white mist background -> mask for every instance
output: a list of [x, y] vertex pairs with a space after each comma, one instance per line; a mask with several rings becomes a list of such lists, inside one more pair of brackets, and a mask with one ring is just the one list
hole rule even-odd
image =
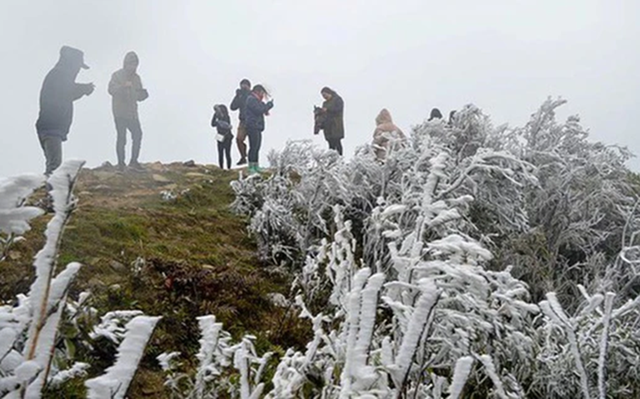
[[[0, 55], [0, 176], [43, 171], [44, 159], [35, 134], [39, 91], [44, 77], [57, 61], [59, 48], [66, 44], [82, 49], [91, 70], [81, 72], [77, 81], [96, 83], [94, 94], [76, 102], [74, 120], [63, 157], [86, 159], [90, 168], [115, 159], [115, 135], [107, 86], [111, 73], [120, 68], [126, 51], [135, 50], [141, 59], [139, 73], [151, 96], [139, 106], [144, 135], [141, 161], [217, 163], [215, 134], [209, 124], [214, 103], [229, 104], [240, 80], [246, 77], [271, 89], [276, 105], [267, 122], [261, 155], [263, 165], [270, 148], [281, 148], [288, 139], [310, 138], [325, 147], [323, 137], [313, 135], [312, 107], [322, 102], [319, 92], [324, 85], [333, 88], [345, 98], [345, 155], [350, 156], [356, 146], [371, 140], [375, 117], [383, 106], [390, 110], [397, 124], [406, 131], [427, 117], [432, 107], [438, 107], [444, 115], [472, 101], [498, 124], [522, 125], [549, 94], [569, 99], [560, 116], [579, 113], [585, 126], [590, 126], [593, 139], [627, 146], [639, 154], [640, 54], [639, 2], [632, 1], [489, 1], [455, 0], [450, 2], [355, 0], [298, 1], [294, 0], [221, 2], [217, 1], [86, 0], [28, 1], [0, 1]], [[633, 158], [630, 168], [640, 170], [640, 161]], [[239, 158], [234, 144], [234, 162]]]

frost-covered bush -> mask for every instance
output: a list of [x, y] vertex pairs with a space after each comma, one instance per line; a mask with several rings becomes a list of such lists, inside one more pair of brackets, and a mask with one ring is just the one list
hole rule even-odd
[[[470, 392], [489, 397], [600, 397], [637, 395], [638, 336], [634, 333], [639, 302], [632, 290], [637, 260], [633, 191], [624, 166], [626, 151], [590, 142], [574, 116], [565, 123], [556, 122], [552, 111], [563, 102], [548, 100], [523, 129], [495, 128], [474, 105], [460, 111], [452, 127], [435, 120], [416, 127], [407, 146], [396, 148], [383, 163], [376, 161], [369, 146], [361, 147], [350, 162], [335, 160], [335, 154], [311, 149], [308, 143], [290, 143], [281, 154], [271, 154], [274, 171], [271, 177], [241, 179], [233, 185], [237, 195], [235, 210], [251, 217], [250, 232], [256, 236], [266, 254], [278, 255], [287, 241], [287, 256], [299, 272], [296, 284], [301, 315], [312, 321], [314, 337], [304, 351], [289, 350], [279, 364], [268, 397], [316, 396], [326, 397], [461, 397]], [[586, 289], [577, 285], [588, 278]], [[529, 277], [530, 285], [517, 277]], [[609, 291], [623, 289], [617, 296]]]
[[161, 354], [157, 358], [167, 378], [165, 384], [171, 392], [173, 397], [193, 399], [215, 398], [227, 395], [244, 399], [257, 399], [261, 397], [265, 385], [261, 380], [266, 366], [272, 353], [268, 352], [259, 357], [256, 352], [253, 342], [256, 338], [247, 334], [240, 342], [233, 345], [231, 335], [222, 328], [222, 323], [217, 322], [214, 315], [198, 317], [201, 335], [199, 352], [196, 356], [199, 364], [196, 371], [180, 371], [181, 364], [177, 361], [181, 353], [175, 352]]
[[593, 289], [601, 289], [598, 284], [607, 267], [613, 263], [621, 249], [620, 244], [631, 237], [622, 237], [626, 227], [627, 236], [638, 230], [637, 195], [637, 184], [632, 184], [630, 173], [624, 165], [631, 155], [626, 148], [589, 141], [587, 130], [580, 125], [579, 117], [571, 116], [564, 122], [557, 122], [554, 111], [566, 101], [548, 99], [523, 128], [501, 130], [489, 144], [494, 148], [507, 150], [535, 167], [533, 172], [539, 184], [527, 186], [522, 192], [530, 230], [524, 234], [513, 235], [505, 239], [500, 248], [503, 262], [514, 264], [516, 274], [533, 284], [536, 298], [543, 299], [545, 290], [557, 290], [560, 298], [565, 304], [582, 295], [575, 289], [577, 282]]

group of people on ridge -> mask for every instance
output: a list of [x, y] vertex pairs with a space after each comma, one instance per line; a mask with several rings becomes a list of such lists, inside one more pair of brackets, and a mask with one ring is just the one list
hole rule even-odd
[[[262, 133], [265, 128], [265, 118], [274, 105], [273, 100], [263, 102], [269, 96], [267, 90], [260, 84], [251, 87], [251, 82], [247, 79], [243, 79], [230, 105], [232, 111], [239, 110], [239, 123], [236, 141], [241, 158], [236, 165], [248, 164], [249, 173], [259, 173], [259, 152], [262, 142]], [[223, 169], [223, 161], [226, 157], [227, 168], [231, 168], [231, 157], [230, 153], [233, 137], [229, 114], [226, 106], [222, 104], [214, 105], [214, 115], [210, 124], [217, 129], [219, 167]], [[245, 141], [248, 137], [249, 144], [248, 152]]]
[[[262, 133], [266, 127], [264, 117], [268, 115], [274, 104], [272, 99], [265, 103], [264, 100], [270, 96], [263, 85], [257, 85], [252, 88], [251, 83], [248, 79], [242, 79], [229, 108], [233, 111], [238, 111], [239, 125], [237, 131], [236, 144], [241, 157], [236, 165], [248, 164], [249, 173], [260, 173], [259, 162], [259, 152], [262, 141]], [[316, 107], [316, 113], [322, 115], [322, 127], [315, 130], [316, 135], [322, 129], [330, 148], [342, 155], [343, 151], [341, 141], [344, 137], [344, 103], [341, 97], [332, 89], [325, 87], [320, 91], [324, 101], [321, 108]], [[228, 108], [223, 104], [216, 104], [214, 110], [211, 125], [217, 129], [218, 153], [218, 162], [221, 169], [226, 161], [227, 168], [231, 168], [231, 157], [230, 153], [233, 137]], [[248, 137], [249, 144], [248, 150], [245, 142]], [[316, 127], [318, 118], [316, 114]]]
[[[84, 60], [84, 53], [80, 50], [64, 45], [60, 50], [59, 60], [46, 76], [41, 89], [39, 102], [40, 108], [36, 128], [40, 144], [46, 159], [45, 175], [49, 175], [62, 164], [62, 143], [67, 140], [73, 118], [73, 103], [83, 97], [91, 95], [95, 89], [94, 83], [76, 83], [76, 79], [81, 69], [89, 69]], [[137, 72], [139, 58], [135, 52], [130, 52], [125, 55], [122, 68], [113, 73], [107, 90], [112, 97], [112, 109], [117, 136], [116, 142], [117, 168], [121, 171], [126, 170], [125, 151], [128, 130], [131, 134], [132, 142], [131, 156], [128, 166], [135, 170], [143, 169], [138, 161], [143, 134], [138, 112], [138, 103], [150, 97]], [[266, 101], [270, 95], [262, 84], [252, 87], [249, 79], [242, 79], [229, 108], [233, 111], [239, 111], [239, 125], [237, 131], [236, 143], [241, 157], [237, 165], [247, 164], [251, 173], [259, 172], [259, 153], [262, 142], [262, 133], [265, 128], [265, 118], [274, 105], [273, 100]], [[326, 115], [326, 122], [323, 128], [330, 148], [342, 154], [341, 140], [344, 136], [343, 110], [344, 104], [341, 97], [334, 91], [328, 88], [323, 88], [321, 93], [325, 100], [321, 112]], [[219, 104], [214, 107], [214, 114], [210, 124], [217, 129], [218, 159], [221, 169], [226, 158], [226, 167], [231, 168], [231, 147], [233, 140], [232, 127], [228, 109], [225, 105]], [[249, 144], [248, 149], [245, 142], [248, 137]]]
[[[40, 112], [36, 125], [39, 141], [46, 159], [45, 175], [49, 175], [62, 164], [62, 142], [66, 141], [73, 118], [73, 103], [84, 96], [91, 96], [96, 86], [92, 83], [75, 83], [81, 69], [87, 69], [83, 51], [64, 45], [60, 51], [60, 57], [53, 69], [45, 77], [40, 94]], [[117, 136], [116, 142], [117, 168], [121, 171], [126, 170], [125, 151], [128, 130], [131, 134], [132, 146], [129, 167], [135, 170], [143, 169], [138, 161], [143, 134], [138, 113], [138, 103], [150, 97], [137, 72], [139, 58], [135, 52], [130, 52], [125, 55], [122, 68], [113, 73], [107, 89], [112, 98], [112, 109]], [[239, 124], [237, 130], [236, 142], [240, 157], [237, 165], [248, 164], [249, 173], [259, 173], [259, 153], [262, 143], [262, 134], [265, 128], [265, 118], [275, 106], [263, 84], [252, 86], [248, 79], [242, 79], [229, 107], [231, 111], [238, 111]], [[322, 131], [330, 149], [343, 154], [342, 140], [345, 134], [344, 121], [344, 101], [338, 93], [329, 87], [323, 87], [320, 92], [323, 99], [322, 106], [314, 109], [315, 126], [314, 135]], [[376, 157], [383, 161], [394, 143], [406, 142], [405, 134], [394, 124], [390, 112], [384, 108], [376, 118], [376, 126], [373, 136], [373, 145]], [[226, 168], [231, 168], [231, 149], [234, 137], [229, 111], [224, 104], [216, 104], [210, 125], [217, 130], [218, 164], [223, 169], [226, 159]], [[440, 111], [434, 108], [429, 120], [442, 118]], [[455, 113], [453, 110], [450, 117], [451, 121]]]

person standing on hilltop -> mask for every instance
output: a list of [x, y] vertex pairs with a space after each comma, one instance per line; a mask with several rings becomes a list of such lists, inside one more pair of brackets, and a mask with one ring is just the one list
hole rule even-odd
[[262, 133], [265, 128], [265, 117], [274, 106], [273, 100], [266, 103], [262, 102], [268, 94], [265, 88], [261, 85], [255, 85], [247, 99], [244, 112], [244, 121], [247, 135], [249, 139], [249, 150], [248, 154], [249, 170], [250, 174], [260, 173], [259, 162], [259, 152], [262, 140]]
[[89, 68], [84, 62], [84, 52], [68, 46], [63, 46], [60, 50], [59, 60], [46, 76], [41, 89], [39, 103], [40, 108], [36, 128], [40, 144], [45, 156], [46, 162], [45, 175], [49, 175], [62, 164], [62, 142], [66, 141], [73, 119], [73, 102], [84, 96], [90, 96], [96, 87], [93, 83], [76, 83], [75, 80], [80, 70]]
[[247, 135], [245, 124], [245, 108], [247, 99], [251, 93], [251, 84], [249, 80], [245, 78], [240, 83], [240, 88], [236, 89], [236, 94], [230, 105], [230, 110], [234, 111], [239, 110], [239, 123], [237, 131], [237, 136], [236, 140], [238, 149], [241, 157], [237, 165], [242, 165], [247, 163], [247, 147], [245, 142]]
[[118, 169], [122, 171], [125, 167], [125, 149], [127, 137], [127, 129], [131, 132], [133, 142], [129, 166], [138, 170], [142, 169], [138, 159], [141, 147], [142, 133], [138, 112], [138, 102], [143, 101], [148, 98], [148, 94], [147, 90], [143, 88], [140, 77], [137, 73], [137, 69], [139, 65], [139, 59], [136, 53], [132, 51], [126, 54], [123, 63], [123, 68], [113, 73], [109, 84], [108, 91], [112, 98], [112, 108], [117, 135], [116, 146], [116, 150], [118, 161]]
[[322, 106], [322, 112], [326, 115], [323, 124], [324, 136], [328, 143], [330, 149], [337, 151], [341, 155], [343, 155], [343, 150], [341, 141], [344, 137], [344, 101], [335, 91], [328, 87], [324, 87], [321, 91], [321, 94], [325, 101]]
[[231, 169], [231, 148], [233, 137], [229, 114], [226, 106], [222, 104], [214, 105], [214, 114], [211, 122], [211, 126], [217, 128], [217, 143], [219, 167], [223, 170], [223, 164], [224, 158], [226, 155], [227, 169]]

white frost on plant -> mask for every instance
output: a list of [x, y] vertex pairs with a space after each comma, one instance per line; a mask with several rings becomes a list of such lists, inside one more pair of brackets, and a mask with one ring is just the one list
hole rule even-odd
[[119, 310], [115, 311], [110, 311], [101, 317], [101, 322], [93, 328], [89, 335], [91, 339], [95, 340], [101, 337], [107, 338], [109, 340], [114, 343], [119, 343], [126, 333], [127, 330], [125, 324], [134, 317], [141, 316], [144, 312], [137, 310]]
[[474, 362], [473, 356], [464, 356], [457, 360], [456, 362], [452, 380], [450, 385], [448, 389], [449, 394], [448, 399], [458, 399], [461, 395], [470, 373]]
[[126, 324], [126, 332], [124, 338], [119, 346], [115, 364], [108, 368], [104, 374], [100, 376], [86, 381], [85, 384], [88, 390], [88, 399], [95, 399], [111, 398], [116, 399], [124, 399], [130, 383], [135, 373], [146, 346], [160, 317], [142, 316], [136, 316]]
[[27, 175], [9, 179], [0, 179], [0, 233], [8, 234], [23, 234], [30, 229], [29, 221], [43, 213], [43, 211], [37, 207], [23, 206], [25, 200], [33, 191], [44, 183], [44, 177], [35, 175]]
[[69, 380], [74, 378], [86, 376], [87, 372], [91, 365], [81, 362], [75, 362], [70, 369], [60, 371], [53, 376], [53, 377], [49, 379], [49, 384], [54, 387], [57, 387]]

